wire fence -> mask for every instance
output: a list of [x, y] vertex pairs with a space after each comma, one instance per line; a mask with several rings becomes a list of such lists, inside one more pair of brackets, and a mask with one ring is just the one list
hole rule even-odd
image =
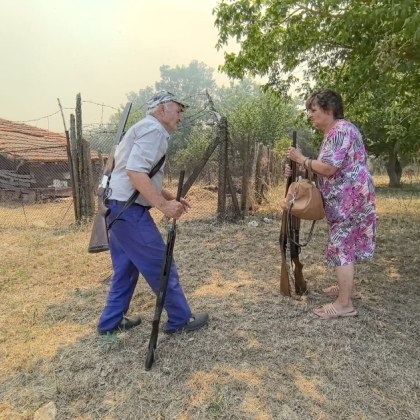
[[[174, 135], [177, 149], [171, 150], [172, 138], [165, 165], [165, 187], [172, 188], [176, 193], [179, 170], [186, 170], [187, 197], [191, 204], [191, 210], [185, 220], [213, 220], [223, 211], [229, 213], [234, 207], [237, 214], [243, 209], [243, 216], [247, 216], [250, 208], [255, 209], [255, 200], [260, 204], [271, 183], [275, 184], [279, 177], [279, 164], [274, 153], [270, 152], [267, 147], [249, 141], [245, 143], [247, 150], [236, 150], [229, 135], [227, 119], [219, 115], [212, 105], [205, 104], [184, 118], [181, 130], [191, 132], [196, 129], [195, 137], [199, 140], [199, 150], [194, 149], [195, 145], [182, 144], [184, 137]], [[44, 139], [43, 143], [36, 147], [37, 142], [30, 148], [32, 159], [26, 160], [8, 159], [7, 154], [0, 152], [0, 227], [54, 227], [62, 229], [81, 221], [78, 217], [77, 184], [73, 189], [74, 169], [67, 159], [66, 143], [64, 137], [61, 144], [50, 144]], [[99, 184], [105, 160], [117, 128], [115, 123], [95, 129], [83, 126], [83, 137], [89, 144], [92, 170], [87, 171], [92, 175], [92, 196]], [[249, 200], [250, 186], [255, 192]], [[29, 150], [25, 143], [25, 153]]]
[[[75, 224], [74, 204], [72, 196], [61, 196], [69, 194], [68, 189], [53, 188], [47, 189], [42, 189], [42, 192], [34, 188], [35, 189], [25, 189], [24, 192], [15, 191], [10, 194], [13, 198], [0, 201], [0, 228], [29, 228], [33, 227], [44, 228], [67, 229]], [[192, 206], [189, 212], [182, 220], [211, 220], [216, 218], [217, 214], [217, 192], [215, 186], [200, 182], [198, 185], [194, 185], [188, 193], [187, 198]], [[176, 193], [176, 180], [171, 180], [167, 178], [165, 184]], [[163, 216], [157, 211], [152, 209], [153, 214], [155, 219], [159, 220]]]
[[[188, 191], [187, 198], [192, 206], [191, 211], [181, 220], [216, 220], [220, 211], [220, 186], [221, 172], [228, 181], [223, 195], [226, 200], [225, 205], [228, 213], [235, 205], [235, 199], [239, 202], [242, 212], [242, 218], [254, 215], [261, 206], [265, 204], [265, 215], [274, 218], [278, 216], [278, 210], [275, 205], [276, 199], [269, 196], [281, 180], [282, 162], [271, 158], [267, 150], [252, 142], [243, 142], [241, 146], [233, 145], [228, 133], [220, 134], [220, 117], [210, 103], [204, 103], [185, 117], [181, 128], [206, 132], [205, 142], [207, 146], [202, 155], [191, 156], [179, 149], [177, 154], [170, 150], [165, 165], [165, 186], [176, 192], [180, 167], [186, 170], [186, 180], [202, 164], [198, 173]], [[60, 145], [44, 143], [26, 150], [39, 159], [26, 162], [15, 160], [10, 164], [1, 152], [0, 157], [0, 228], [16, 228], [47, 227], [57, 229], [66, 229], [75, 224], [75, 207], [70, 170], [64, 143]], [[103, 124], [102, 119], [99, 125], [83, 125], [83, 132], [91, 147], [91, 152], [93, 171], [93, 186], [98, 186], [102, 171], [104, 159], [101, 152], [107, 153], [116, 131], [116, 123]], [[419, 177], [419, 166], [414, 164], [404, 168], [403, 181], [406, 185], [412, 183]], [[385, 173], [384, 163], [375, 159], [375, 173]], [[155, 219], [159, 220], [162, 216], [158, 211], [152, 210]], [[251, 199], [247, 199], [249, 191], [249, 183], [252, 188]], [[134, 112], [141, 110], [143, 106], [137, 105]], [[205, 161], [199, 162], [207, 154]], [[221, 157], [223, 147], [225, 155]], [[260, 163], [265, 161], [265, 167]], [[50, 156], [57, 156], [55, 160]]]
[[[69, 188], [56, 186], [49, 188], [25, 188], [13, 190], [0, 189], [0, 228], [50, 228], [60, 230], [67, 229], [75, 225], [74, 201]], [[192, 206], [188, 214], [184, 215], [180, 222], [189, 221], [206, 221], [211, 222], [217, 219], [218, 200], [217, 179], [214, 174], [207, 174], [191, 187], [186, 197]], [[260, 212], [264, 216], [275, 219], [279, 217], [278, 202], [283, 194], [283, 181], [277, 187], [269, 188], [261, 206], [249, 215], [254, 216]], [[402, 184], [407, 187], [420, 184], [420, 168], [410, 166], [403, 172]], [[165, 186], [175, 193], [177, 189], [178, 174], [173, 170], [165, 179]], [[389, 181], [387, 176], [378, 174], [375, 178], [377, 187], [386, 187]], [[152, 209], [152, 213], [155, 220], [159, 221], [164, 217], [159, 211]], [[227, 207], [232, 206], [231, 200], [228, 195]]]
[[[76, 224], [73, 197], [68, 186], [43, 188], [0, 189], [0, 228], [16, 228], [45, 227], [59, 229], [66, 229]], [[219, 202], [218, 179], [217, 173], [208, 170], [190, 187], [185, 197], [191, 205], [189, 212], [183, 217], [181, 221], [213, 221], [217, 219]], [[164, 185], [176, 195], [179, 173], [174, 169], [166, 173]], [[265, 198], [260, 205], [253, 204], [249, 211], [251, 215], [266, 203], [273, 201], [271, 197], [272, 189], [268, 188], [264, 192]], [[232, 194], [226, 194], [226, 210], [228, 214], [233, 209]], [[159, 220], [164, 216], [156, 210], [151, 209], [155, 220]], [[237, 186], [237, 201], [241, 200], [240, 186]], [[269, 209], [270, 217], [275, 217], [276, 209]], [[190, 167], [187, 171], [187, 179], [194, 168]], [[98, 202], [95, 198], [95, 207]], [[167, 163], [171, 166], [171, 162]]]

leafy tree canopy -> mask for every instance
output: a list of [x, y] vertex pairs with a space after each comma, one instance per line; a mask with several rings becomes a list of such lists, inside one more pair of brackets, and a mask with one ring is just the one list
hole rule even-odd
[[420, 17], [418, 0], [345, 0], [229, 0], [220, 2], [214, 11], [219, 32], [218, 48], [226, 48], [232, 38], [240, 44], [240, 51], [236, 53], [225, 52], [225, 62], [222, 68], [231, 77], [240, 79], [247, 76], [264, 76], [267, 80], [266, 86], [283, 93], [288, 90], [297, 79], [297, 69], [303, 69], [300, 93], [306, 93], [315, 87], [333, 87], [342, 94], [350, 118], [360, 125], [368, 139], [370, 150], [377, 155], [409, 154], [419, 150], [420, 122], [416, 108], [420, 100]]
[[186, 99], [190, 106], [202, 104], [206, 97], [204, 94], [206, 90], [213, 91], [216, 87], [216, 83], [213, 77], [214, 69], [194, 59], [188, 66], [176, 66], [175, 68], [171, 68], [167, 65], [160, 66], [161, 80], [155, 83], [156, 90], [167, 90]]
[[[165, 65], [161, 67], [161, 79], [155, 84], [155, 88], [149, 87], [142, 89], [137, 93], [132, 92], [127, 95], [129, 101], [134, 103], [127, 127], [131, 125], [144, 116], [146, 108], [146, 100], [156, 91], [164, 89], [172, 92], [181, 98], [185, 99], [190, 106], [184, 116], [180, 130], [173, 134], [168, 152], [170, 156], [175, 157], [174, 164], [179, 165], [188, 163], [192, 166], [199, 161], [204, 150], [215, 135], [215, 128], [216, 115], [212, 109], [213, 105], [216, 112], [228, 118], [234, 154], [241, 157], [245, 151], [244, 147], [251, 146], [258, 142], [273, 148], [281, 138], [290, 139], [291, 131], [296, 128], [297, 121], [302, 126], [302, 120], [297, 119], [298, 112], [295, 103], [278, 95], [271, 89], [262, 90], [260, 86], [254, 82], [246, 79], [238, 82], [233, 82], [228, 86], [218, 87], [213, 79], [213, 69], [194, 60], [189, 66], [172, 68]], [[116, 126], [121, 115], [115, 114], [112, 120]], [[209, 95], [212, 100], [210, 107]]]

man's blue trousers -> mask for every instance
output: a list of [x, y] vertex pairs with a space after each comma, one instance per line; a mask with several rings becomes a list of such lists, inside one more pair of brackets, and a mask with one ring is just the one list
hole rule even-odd
[[[135, 289], [140, 271], [156, 296], [159, 289], [159, 283], [166, 246], [161, 235], [147, 208], [135, 204], [126, 209], [109, 230], [109, 240], [110, 250], [113, 267], [113, 276], [105, 307], [99, 321], [98, 328], [100, 332], [112, 331], [116, 329], [127, 312]], [[189, 321], [191, 314], [190, 308], [179, 282], [179, 278], [174, 261], [172, 263], [164, 306], [168, 316], [168, 321], [165, 327], [165, 331], [173, 331], [179, 329]], [[110, 213], [107, 218], [108, 225], [119, 214], [123, 206], [119, 204], [109, 205]]]

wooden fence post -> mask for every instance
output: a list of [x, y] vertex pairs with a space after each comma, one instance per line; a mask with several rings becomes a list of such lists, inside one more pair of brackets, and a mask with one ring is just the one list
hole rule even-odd
[[252, 165], [250, 169], [250, 173], [249, 173], [247, 190], [248, 200], [248, 214], [249, 212], [249, 208], [251, 208], [253, 212], [255, 209], [255, 188], [256, 170], [259, 144], [258, 143], [254, 143], [253, 147], [251, 147], [252, 159]]
[[264, 146], [259, 142], [256, 146], [255, 158], [256, 162], [255, 168], [254, 189], [253, 193], [255, 201], [260, 205], [262, 201], [262, 193], [263, 183], [262, 174], [263, 156]]
[[242, 182], [241, 195], [241, 207], [242, 213], [244, 217], [248, 216], [249, 210], [248, 192], [249, 176], [249, 165], [250, 139], [248, 134], [247, 141], [243, 143], [244, 145], [244, 151], [243, 155], [244, 157], [243, 162], [242, 173], [242, 177], [241, 184]]
[[273, 150], [269, 150], [269, 185], [272, 186], [278, 185], [280, 178], [281, 171], [280, 164], [278, 157], [278, 155]]
[[229, 144], [232, 146], [232, 144], [230, 140], [228, 122], [226, 118], [225, 134], [227, 147], [226, 156], [226, 174], [227, 186], [230, 193], [233, 209], [233, 218], [238, 219], [242, 217], [242, 216], [238, 200], [237, 198], [235, 185], [234, 185], [230, 169], [228, 154]]
[[219, 221], [226, 219], [226, 196], [227, 174], [228, 152], [227, 129], [227, 121], [226, 117], [222, 117], [219, 124], [220, 129], [219, 130], [220, 135], [219, 154], [218, 193], [217, 217]]
[[74, 201], [75, 199], [75, 218], [76, 222], [79, 222], [81, 218], [80, 209], [80, 194], [79, 183], [80, 185], [78, 170], [79, 165], [78, 162], [79, 158], [77, 153], [76, 134], [76, 129], [75, 118], [74, 114], [70, 114], [70, 148], [72, 159], [75, 194]]
[[75, 128], [76, 144], [76, 152], [78, 157], [77, 162], [77, 170], [79, 186], [78, 192], [79, 192], [78, 202], [79, 208], [79, 217], [78, 222], [93, 217], [94, 213], [94, 196], [93, 179], [90, 147], [87, 141], [83, 139], [82, 126], [82, 120], [81, 97], [80, 92], [76, 98], [76, 124]]
[[270, 171], [270, 151], [267, 146], [262, 144], [258, 144], [258, 150], [256, 154], [257, 156], [255, 178], [255, 198], [257, 203], [261, 204], [268, 186], [270, 186], [270, 178], [271, 180]]
[[76, 220], [77, 211], [76, 192], [76, 186], [74, 168], [72, 155], [71, 148], [71, 143], [69, 131], [67, 129], [63, 109], [59, 97], [57, 99], [61, 114], [66, 138], [66, 149], [69, 168], [72, 191], [73, 202], [74, 214]]

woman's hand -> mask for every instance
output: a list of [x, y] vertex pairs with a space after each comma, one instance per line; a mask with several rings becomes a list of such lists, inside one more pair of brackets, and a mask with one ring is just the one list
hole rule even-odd
[[292, 170], [290, 165], [286, 163], [284, 173], [285, 177], [289, 177], [288, 178], [292, 176]]
[[300, 150], [300, 149], [292, 147], [289, 147], [288, 150], [287, 154], [287, 158], [288, 158], [299, 164], [303, 164], [305, 157]]

